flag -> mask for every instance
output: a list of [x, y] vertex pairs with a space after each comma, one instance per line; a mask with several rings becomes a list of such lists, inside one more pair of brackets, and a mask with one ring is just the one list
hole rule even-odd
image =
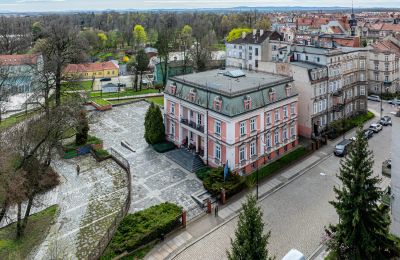
[[226, 179], [229, 172], [228, 161], [227, 161], [224, 168], [224, 183]]

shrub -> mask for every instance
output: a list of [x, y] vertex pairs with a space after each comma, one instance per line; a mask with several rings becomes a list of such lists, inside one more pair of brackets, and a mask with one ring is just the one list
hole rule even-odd
[[75, 142], [77, 146], [82, 145], [86, 143], [88, 138], [89, 124], [87, 119], [86, 112], [82, 110], [82, 111], [79, 112], [78, 116], [78, 120], [76, 130], [76, 140]]
[[211, 194], [216, 195], [220, 194], [222, 188], [225, 188], [226, 196], [229, 197], [241, 191], [246, 187], [245, 178], [238, 175], [233, 175], [230, 171], [224, 183], [224, 178], [223, 173], [224, 169], [221, 167], [215, 168], [210, 169], [206, 174], [206, 172], [200, 173], [203, 178], [203, 184], [204, 188], [210, 192]]
[[109, 157], [110, 155], [106, 150], [102, 149], [95, 149], [93, 150], [96, 156], [100, 159], [105, 159]]
[[349, 118], [333, 121], [329, 126], [330, 129], [328, 133], [328, 137], [329, 139], [333, 139], [337, 137], [355, 127], [361, 126], [367, 121], [373, 118], [374, 116], [373, 112], [367, 111], [369, 112], [365, 113]]
[[101, 259], [110, 259], [124, 252], [131, 252], [139, 247], [159, 238], [163, 235], [167, 234], [180, 225], [179, 217], [180, 217], [182, 210], [178, 205], [167, 202], [153, 206], [144, 210], [128, 215], [122, 220]]
[[171, 150], [175, 149], [175, 147], [174, 143], [170, 142], [161, 142], [163, 143], [154, 144], [153, 146], [154, 150], [155, 150], [160, 153], [164, 153]]
[[206, 176], [208, 175], [212, 168], [207, 166], [206, 166], [202, 168], [196, 172], [196, 176], [201, 180], [203, 181]]

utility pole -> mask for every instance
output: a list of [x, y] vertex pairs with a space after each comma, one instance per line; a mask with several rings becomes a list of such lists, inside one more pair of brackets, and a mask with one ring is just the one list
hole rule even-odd
[[380, 94], [380, 118], [382, 118], [383, 108], [382, 99], [382, 95], [383, 83], [381, 83], [381, 87], [380, 92], [381, 96]]

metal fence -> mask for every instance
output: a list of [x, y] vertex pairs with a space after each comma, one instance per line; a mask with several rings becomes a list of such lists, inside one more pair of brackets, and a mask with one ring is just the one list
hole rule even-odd
[[123, 206], [119, 210], [115, 216], [113, 221], [97, 245], [93, 250], [88, 256], [88, 259], [91, 260], [99, 259], [102, 255], [107, 247], [113, 236], [119, 224], [128, 212], [130, 207], [131, 201], [131, 184], [130, 165], [128, 161], [124, 156], [114, 149], [110, 147], [109, 152], [113, 160], [117, 163], [123, 168], [124, 168], [127, 176], [128, 182], [128, 195], [124, 202]]

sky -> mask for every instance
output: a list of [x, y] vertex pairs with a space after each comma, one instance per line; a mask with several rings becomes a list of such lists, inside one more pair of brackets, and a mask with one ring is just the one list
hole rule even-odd
[[[31, 11], [35, 12], [81, 10], [103, 10], [110, 9], [114, 10], [127, 9], [160, 9], [183, 8], [215, 8], [228, 7], [247, 6], [251, 7], [270, 6], [294, 6], [317, 7], [327, 7], [336, 6], [351, 7], [351, 0], [345, 0], [261, 0], [176, 0], [0, 0], [0, 12], [5, 11], [27, 12]], [[354, 0], [354, 7], [400, 7], [400, 0]]]

